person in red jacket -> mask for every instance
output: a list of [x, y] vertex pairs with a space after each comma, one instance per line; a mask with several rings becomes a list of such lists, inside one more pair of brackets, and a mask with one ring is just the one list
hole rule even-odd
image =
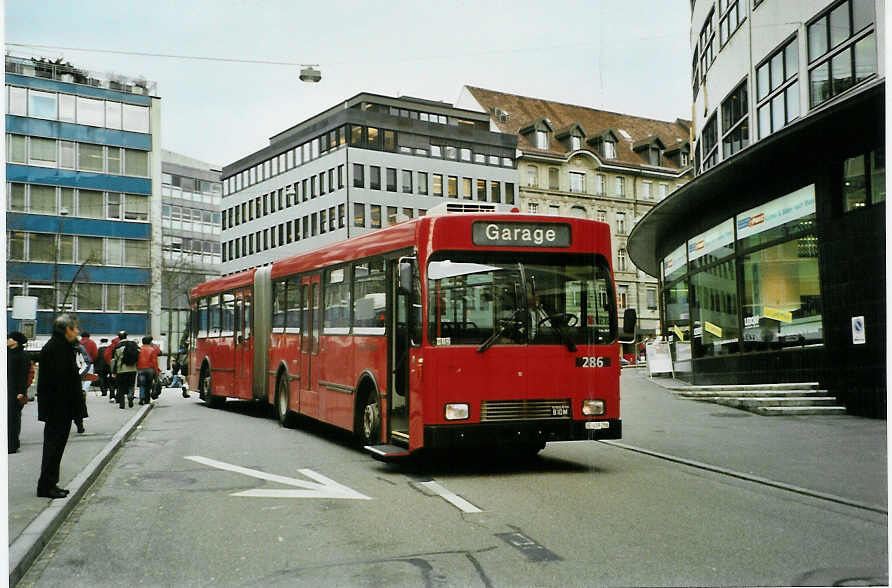
[[80, 344], [83, 345], [86, 351], [89, 356], [91, 363], [95, 363], [98, 353], [98, 347], [95, 341], [90, 338], [90, 333], [85, 331], [81, 333], [81, 337]]
[[152, 336], [146, 336], [142, 338], [142, 345], [139, 352], [139, 357], [136, 365], [138, 372], [138, 384], [140, 392], [139, 405], [150, 404], [150, 396], [155, 378], [160, 372], [158, 361], [159, 349], [152, 345]]

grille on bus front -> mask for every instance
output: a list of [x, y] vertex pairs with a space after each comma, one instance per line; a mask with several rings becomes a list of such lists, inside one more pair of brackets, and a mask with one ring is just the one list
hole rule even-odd
[[556, 419], [569, 419], [571, 415], [570, 400], [552, 400], [518, 400], [496, 401], [484, 401], [481, 406], [481, 421], [535, 420]]

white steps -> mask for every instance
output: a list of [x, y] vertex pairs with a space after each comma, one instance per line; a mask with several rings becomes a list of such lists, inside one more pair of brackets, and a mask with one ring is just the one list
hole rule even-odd
[[669, 387], [676, 395], [686, 398], [710, 402], [744, 410], [765, 416], [841, 415], [846, 413], [845, 407], [838, 405], [835, 397], [826, 395], [826, 391], [817, 389], [818, 383], [793, 383], [787, 384], [724, 386], [682, 386], [678, 385]]

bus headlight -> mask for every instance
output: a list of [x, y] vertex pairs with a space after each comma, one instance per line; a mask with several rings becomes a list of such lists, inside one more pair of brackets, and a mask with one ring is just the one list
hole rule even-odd
[[449, 403], [445, 405], [445, 420], [464, 420], [469, 418], [469, 405], [466, 403]]
[[582, 415], [589, 416], [602, 415], [605, 411], [605, 401], [598, 399], [592, 400], [584, 400], [582, 407]]

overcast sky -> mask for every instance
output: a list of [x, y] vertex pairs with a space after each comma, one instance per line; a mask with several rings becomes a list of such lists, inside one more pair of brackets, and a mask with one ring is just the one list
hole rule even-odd
[[[77, 67], [155, 80], [162, 103], [162, 148], [223, 166], [267, 145], [269, 137], [364, 90], [394, 96], [407, 95], [454, 103], [465, 84], [663, 120], [690, 118], [689, 0], [565, 0], [453, 1], [389, 0], [362, 2], [355, 0], [155, 0], [147, 1], [114, 0], [5, 0], [5, 34], [8, 52], [17, 56], [63, 57]], [[316, 85], [297, 80], [299, 67], [120, 55], [98, 50], [319, 64], [324, 79]], [[34, 49], [9, 43], [48, 45], [70, 49]]]

